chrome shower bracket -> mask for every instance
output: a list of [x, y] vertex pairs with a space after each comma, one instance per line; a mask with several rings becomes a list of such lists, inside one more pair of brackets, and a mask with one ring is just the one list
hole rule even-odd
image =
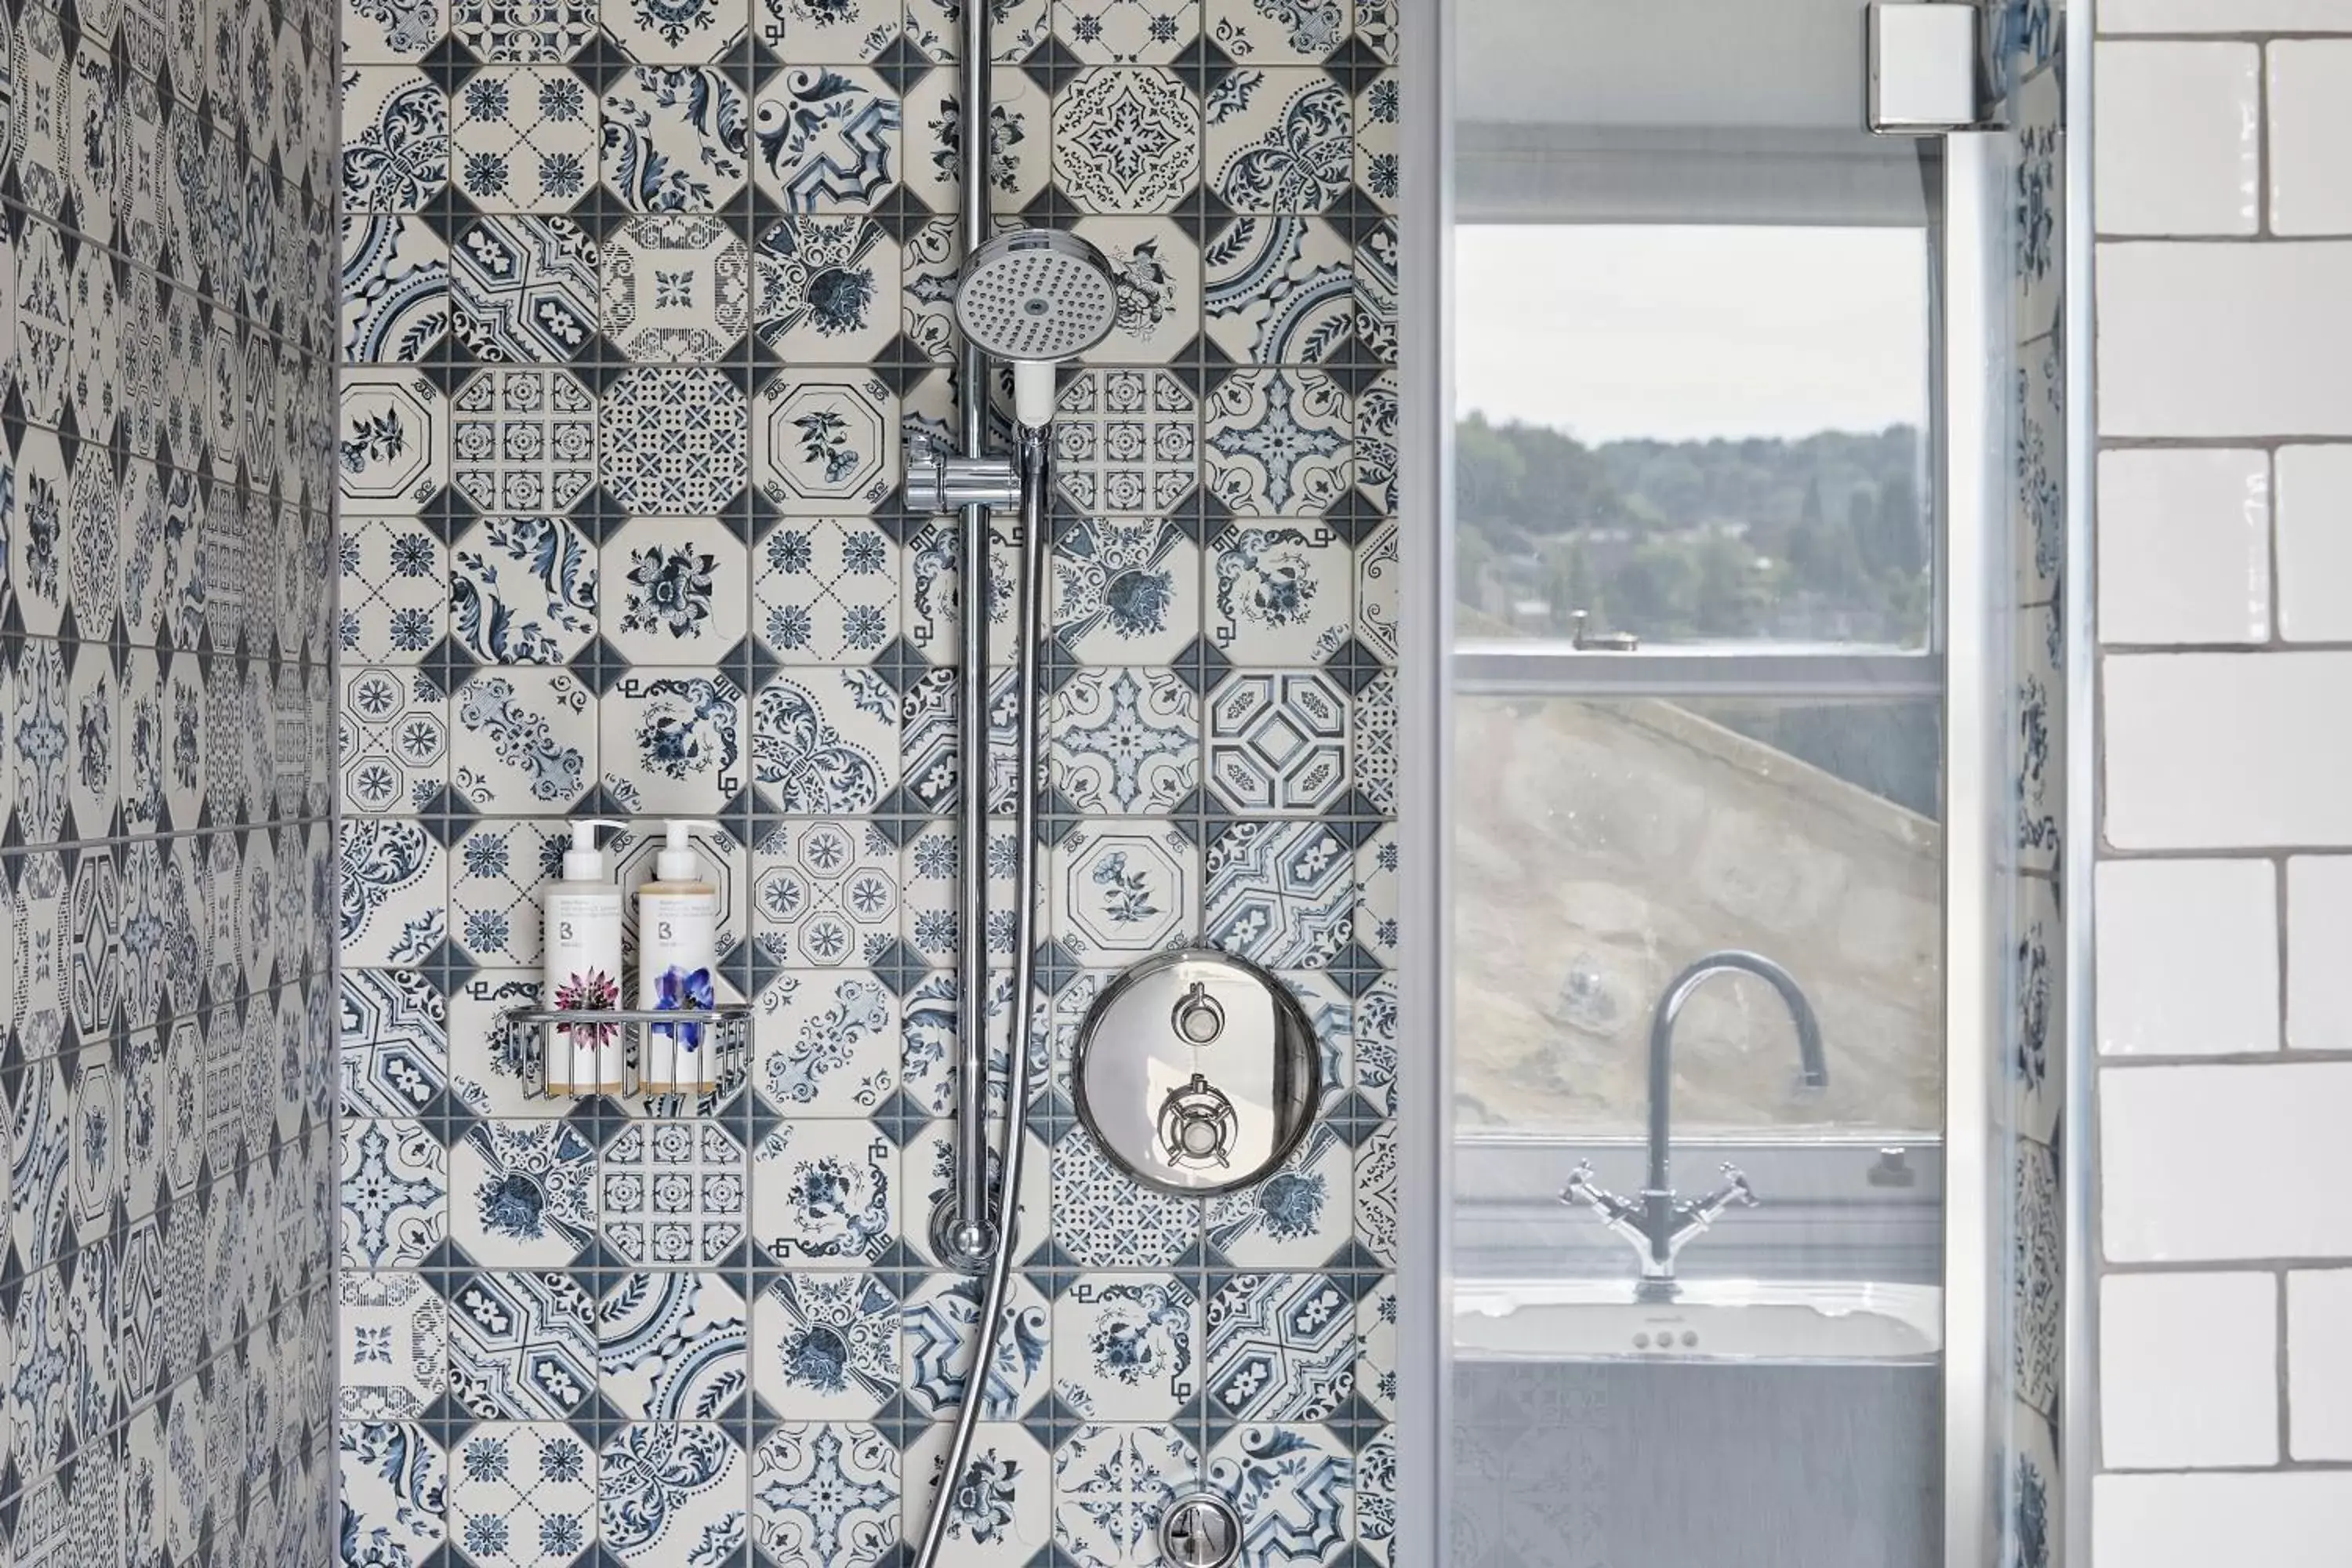
[[1007, 510], [1020, 503], [1021, 485], [1017, 464], [1011, 458], [960, 456], [948, 451], [926, 432], [909, 432], [905, 440], [905, 491], [908, 509], [918, 513], [947, 513], [969, 505]]
[[998, 1227], [984, 1217], [967, 1225], [957, 1197], [952, 1192], [942, 1196], [933, 1210], [929, 1233], [933, 1254], [941, 1266], [969, 1274], [980, 1274], [991, 1263], [998, 1243]]

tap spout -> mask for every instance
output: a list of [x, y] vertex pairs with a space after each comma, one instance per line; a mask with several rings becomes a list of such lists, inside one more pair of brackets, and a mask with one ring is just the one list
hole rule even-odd
[[1654, 1012], [1649, 1043], [1648, 1175], [1643, 1198], [1659, 1211], [1652, 1229], [1653, 1246], [1663, 1253], [1674, 1227], [1671, 1211], [1674, 1198], [1669, 1176], [1673, 1079], [1673, 1035], [1679, 1014], [1698, 988], [1716, 974], [1742, 972], [1763, 979], [1778, 992], [1795, 1025], [1801, 1065], [1798, 1083], [1809, 1092], [1825, 1089], [1829, 1080], [1819, 1021], [1795, 978], [1780, 964], [1751, 951], [1724, 950], [1699, 957], [1669, 984]]

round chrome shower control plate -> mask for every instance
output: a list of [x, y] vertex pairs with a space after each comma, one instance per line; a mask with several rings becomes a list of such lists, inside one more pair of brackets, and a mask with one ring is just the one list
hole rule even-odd
[[1164, 1192], [1210, 1196], [1253, 1184], [1272, 1174], [1307, 1133], [1320, 1093], [1320, 1047], [1303, 1009], [1286, 986], [1256, 966], [1214, 950], [1189, 949], [1155, 955], [1127, 970], [1095, 999], [1083, 1023], [1073, 1058], [1072, 1081], [1078, 1115], [1107, 1157], [1137, 1180]]
[[1163, 1513], [1158, 1533], [1162, 1558], [1173, 1568], [1223, 1568], [1238, 1560], [1241, 1545], [1241, 1521], [1234, 1507], [1223, 1498], [1209, 1493], [1193, 1493], [1171, 1501]]

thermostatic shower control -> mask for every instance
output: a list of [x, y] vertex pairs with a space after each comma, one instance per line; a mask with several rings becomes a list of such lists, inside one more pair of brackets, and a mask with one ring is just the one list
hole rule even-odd
[[1291, 993], [1258, 967], [1213, 950], [1192, 949], [1156, 955], [1123, 973], [1096, 999], [1081, 1027], [1072, 1071], [1078, 1114], [1108, 1157], [1135, 1178], [1162, 1191], [1208, 1195], [1252, 1184], [1270, 1173], [1293, 1151], [1308, 1125], [1319, 1091], [1319, 1052], [1311, 1026]]

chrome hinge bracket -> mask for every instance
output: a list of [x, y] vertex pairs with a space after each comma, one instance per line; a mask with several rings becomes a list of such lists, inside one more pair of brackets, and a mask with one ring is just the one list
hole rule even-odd
[[1921, 136], [1998, 128], [1988, 87], [1990, 8], [1966, 0], [1874, 0], [1866, 8], [1867, 65], [1866, 129], [1876, 134]]

